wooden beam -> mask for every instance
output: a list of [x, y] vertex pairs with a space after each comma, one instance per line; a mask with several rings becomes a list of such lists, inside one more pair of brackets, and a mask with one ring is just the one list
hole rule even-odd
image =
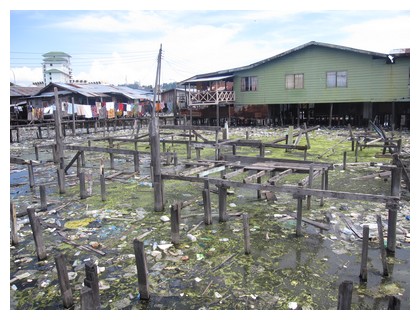
[[243, 168], [241, 168], [237, 170], [226, 174], [223, 177], [223, 179], [228, 179], [238, 175], [244, 172], [246, 170]]
[[200, 172], [199, 172], [197, 176], [200, 177], [204, 177], [209, 175], [210, 174], [222, 171], [226, 169], [226, 167], [224, 166], [217, 166], [219, 167], [214, 167], [210, 169]]
[[243, 179], [243, 183], [248, 183], [254, 179], [256, 179], [256, 178], [264, 176], [266, 173], [267, 172], [262, 170], [257, 173], [247, 177]]

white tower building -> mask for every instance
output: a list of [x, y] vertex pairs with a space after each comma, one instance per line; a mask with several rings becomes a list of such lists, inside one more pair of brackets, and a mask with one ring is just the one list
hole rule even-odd
[[44, 59], [43, 60], [43, 70], [44, 84], [47, 85], [52, 82], [59, 82], [68, 83], [72, 78], [72, 72], [70, 60], [71, 56], [66, 53], [62, 52], [48, 52], [43, 55]]

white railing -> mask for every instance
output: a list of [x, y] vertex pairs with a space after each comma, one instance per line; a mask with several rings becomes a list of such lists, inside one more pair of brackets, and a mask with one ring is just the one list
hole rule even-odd
[[189, 105], [212, 105], [222, 103], [230, 103], [235, 101], [235, 91], [201, 91], [197, 92], [189, 93]]

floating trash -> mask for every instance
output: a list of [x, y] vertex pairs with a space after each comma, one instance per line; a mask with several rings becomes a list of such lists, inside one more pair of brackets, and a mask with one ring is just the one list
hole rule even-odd
[[187, 233], [187, 237], [190, 241], [194, 242], [198, 240], [197, 239], [194, 235], [188, 234]]
[[170, 218], [166, 216], [161, 216], [160, 219], [162, 222], [169, 222], [170, 220]]

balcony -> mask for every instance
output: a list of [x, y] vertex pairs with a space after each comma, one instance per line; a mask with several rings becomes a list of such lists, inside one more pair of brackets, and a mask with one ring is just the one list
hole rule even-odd
[[235, 102], [235, 91], [200, 91], [198, 92], [189, 92], [189, 96], [188, 105], [191, 106], [206, 106], [211, 105], [226, 104]]

